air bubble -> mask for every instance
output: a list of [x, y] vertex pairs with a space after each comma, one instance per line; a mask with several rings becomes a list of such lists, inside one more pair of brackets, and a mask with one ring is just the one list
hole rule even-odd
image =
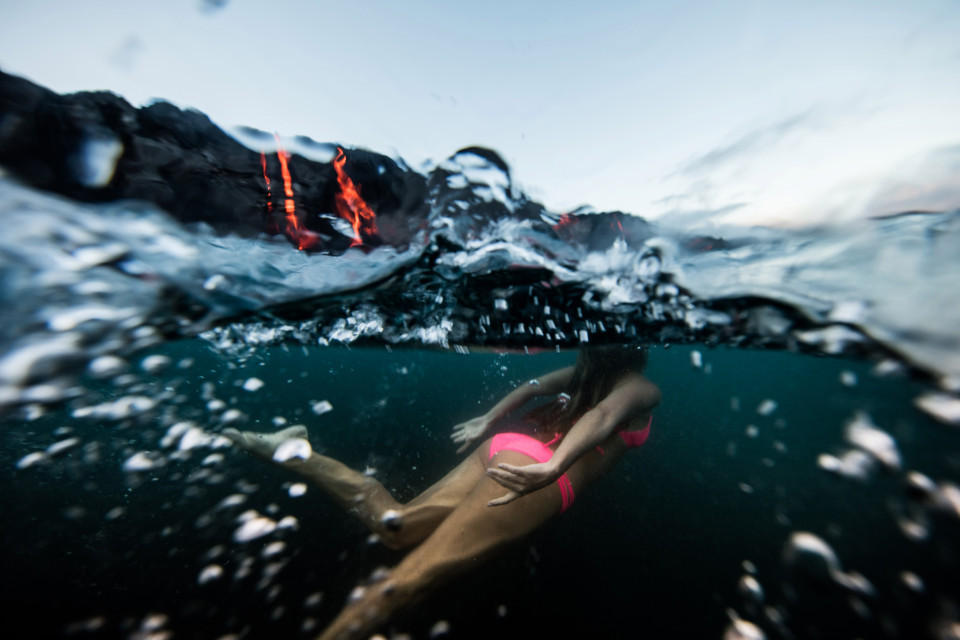
[[894, 470], [899, 470], [901, 466], [901, 458], [895, 440], [887, 433], [881, 430], [872, 423], [869, 415], [861, 411], [856, 414], [847, 424], [845, 434], [846, 438], [849, 442], [870, 454], [889, 469]]
[[778, 406], [777, 402], [771, 399], [765, 399], [758, 406], [756, 410], [759, 415], [768, 416], [775, 412]]
[[920, 409], [929, 415], [944, 423], [956, 425], [960, 424], [960, 398], [943, 393], [933, 392], [921, 395], [914, 400], [914, 404]]
[[737, 588], [739, 593], [746, 598], [758, 604], [762, 603], [764, 599], [764, 591], [762, 587], [753, 575], [744, 575], [739, 580]]
[[753, 623], [738, 617], [735, 612], [728, 611], [731, 621], [724, 633], [723, 640], [765, 640], [766, 637], [764, 633], [758, 626]]
[[348, 602], [354, 603], [362, 600], [366, 593], [366, 589], [361, 586], [356, 586], [350, 593], [348, 597]]
[[230, 409], [225, 411], [221, 417], [221, 422], [227, 424], [237, 422], [245, 419], [246, 415], [239, 410], [235, 409]]
[[16, 469], [25, 469], [44, 461], [48, 460], [48, 456], [43, 452], [33, 452], [22, 457], [16, 464]]
[[819, 537], [809, 532], [793, 532], [784, 548], [783, 555], [784, 563], [792, 568], [823, 579], [832, 581], [850, 590], [868, 595], [873, 593], [873, 587], [865, 577], [858, 573], [853, 572], [847, 573], [843, 572], [839, 560], [831, 547]]
[[289, 487], [288, 491], [289, 497], [299, 497], [305, 495], [307, 488], [306, 484], [302, 483], [294, 483]]
[[285, 462], [293, 459], [308, 460], [312, 454], [312, 449], [309, 441], [303, 438], [292, 438], [286, 440], [279, 445], [274, 452], [273, 459], [278, 462]]
[[220, 509], [228, 508], [241, 505], [246, 502], [247, 498], [245, 494], [238, 493], [225, 497], [219, 504], [217, 508]]
[[916, 574], [910, 571], [903, 571], [900, 575], [901, 580], [907, 588], [917, 593], [921, 593], [924, 591], [925, 587], [923, 580]]
[[249, 392], [253, 392], [257, 391], [263, 387], [265, 383], [260, 379], [255, 377], [251, 377], [246, 380], [243, 384], [243, 389]]
[[400, 513], [392, 509], [388, 509], [381, 515], [381, 524], [388, 530], [394, 532], [399, 531], [403, 525], [403, 520]]
[[156, 401], [148, 397], [131, 395], [120, 398], [114, 401], [75, 409], [72, 413], [72, 417], [85, 418], [119, 420], [142, 414], [156, 407]]
[[172, 360], [168, 357], [163, 355], [151, 355], [143, 359], [140, 366], [145, 372], [153, 374], [159, 373], [170, 366]]
[[88, 366], [88, 370], [92, 376], [102, 379], [114, 377], [125, 371], [129, 364], [124, 360], [115, 356], [100, 356], [91, 361]]
[[227, 279], [221, 274], [214, 274], [205, 280], [203, 284], [203, 288], [208, 291], [213, 291], [227, 283]]
[[59, 441], [49, 446], [46, 450], [46, 454], [51, 457], [54, 457], [69, 450], [79, 445], [81, 441], [79, 438], [74, 437]]
[[311, 404], [311, 410], [317, 415], [322, 415], [329, 412], [333, 410], [333, 405], [329, 401], [325, 400], [313, 402]]
[[245, 514], [241, 516], [243, 523], [234, 533], [234, 540], [238, 542], [247, 542], [271, 534], [277, 527], [277, 523], [271, 519], [254, 513], [253, 517], [244, 518]]
[[217, 564], [212, 564], [203, 568], [198, 577], [198, 584], [206, 584], [212, 581], [220, 578], [223, 574], [223, 567]]
[[136, 453], [128, 458], [123, 465], [124, 471], [131, 472], [139, 472], [146, 471], [160, 467], [165, 464], [165, 460], [154, 452], [142, 451]]
[[856, 374], [851, 371], [846, 370], [841, 372], [840, 377], [840, 381], [844, 386], [851, 387], [856, 386], [858, 379]]
[[904, 372], [904, 368], [902, 364], [894, 360], [888, 359], [881, 361], [874, 366], [872, 370], [872, 374], [878, 377], [884, 377], [901, 374]]
[[929, 536], [931, 531], [929, 518], [924, 505], [919, 504], [915, 502], [906, 503], [905, 510], [895, 506], [895, 516], [897, 524], [903, 534], [909, 539], [916, 542], [926, 540]]
[[449, 634], [451, 630], [451, 625], [445, 620], [438, 620], [431, 628], [429, 634], [430, 639], [437, 638], [445, 636]]
[[852, 479], [863, 481], [868, 480], [874, 466], [874, 459], [862, 451], [856, 450], [851, 450], [844, 453], [840, 458], [829, 454], [819, 454], [817, 461], [819, 466], [824, 470]]

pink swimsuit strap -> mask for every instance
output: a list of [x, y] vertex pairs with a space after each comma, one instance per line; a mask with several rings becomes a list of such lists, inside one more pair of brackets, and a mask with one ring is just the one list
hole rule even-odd
[[[491, 442], [488, 459], [492, 459], [499, 452], [505, 450], [515, 451], [528, 456], [537, 462], [546, 462], [552, 457], [553, 453], [547, 445], [527, 435], [513, 432], [496, 433]], [[561, 495], [561, 514], [572, 505], [575, 497], [571, 481], [565, 472], [557, 480]], [[560, 438], [554, 438], [553, 443]]]

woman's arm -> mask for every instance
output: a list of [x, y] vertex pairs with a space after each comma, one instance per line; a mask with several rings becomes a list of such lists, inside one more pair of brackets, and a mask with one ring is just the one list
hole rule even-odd
[[572, 376], [575, 367], [571, 366], [546, 374], [517, 387], [503, 398], [485, 414], [455, 426], [451, 438], [455, 443], [459, 443], [458, 453], [466, 449], [474, 442], [485, 434], [492, 424], [519, 407], [534, 397], [546, 395], [554, 395], [564, 390]]
[[489, 503], [493, 505], [505, 504], [524, 494], [548, 485], [556, 480], [581, 456], [613, 434], [617, 426], [628, 420], [650, 412], [660, 402], [660, 391], [656, 386], [642, 379], [637, 379], [618, 387], [595, 407], [583, 415], [573, 426], [557, 448], [549, 461], [523, 466], [518, 466], [502, 463], [495, 468], [489, 468], [486, 473], [511, 491], [502, 497]]
[[519, 386], [503, 398], [486, 414], [492, 422], [503, 417], [533, 398], [538, 396], [558, 394], [564, 390], [572, 377], [574, 366], [563, 368], [539, 377]]
[[582, 416], [563, 439], [549, 462], [557, 478], [561, 475], [582, 455], [601, 443], [614, 433], [616, 427], [629, 420], [649, 413], [660, 402], [660, 393], [658, 387], [641, 379], [632, 381], [615, 389], [595, 407]]

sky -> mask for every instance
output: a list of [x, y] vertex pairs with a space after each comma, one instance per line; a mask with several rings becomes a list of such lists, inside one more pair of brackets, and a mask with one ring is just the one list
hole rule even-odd
[[0, 0], [0, 68], [61, 92], [108, 89], [139, 106], [157, 98], [201, 110], [226, 129], [240, 125], [365, 148], [403, 159], [415, 169], [442, 161], [463, 146], [480, 145], [497, 150], [511, 166], [516, 184], [553, 211], [564, 212], [585, 204], [600, 210], [620, 210], [680, 225], [723, 223], [800, 226], [914, 209], [946, 210], [960, 207], [960, 8], [958, 0], [760, 2], [513, 1], [453, 2], [359, 0], [355, 2], [218, 0]]

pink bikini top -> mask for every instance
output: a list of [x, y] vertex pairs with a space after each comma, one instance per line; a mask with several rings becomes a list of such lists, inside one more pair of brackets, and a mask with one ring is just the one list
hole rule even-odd
[[[618, 434], [628, 448], [634, 448], [642, 446], [647, 440], [649, 436], [652, 423], [652, 414], [648, 420], [647, 424], [643, 429], [630, 431], [624, 430], [619, 431]], [[557, 432], [554, 437], [544, 445], [549, 448], [563, 438], [563, 434]], [[604, 453], [603, 448], [598, 445], [595, 449], [603, 455]]]
[[642, 446], [648, 439], [652, 422], [652, 415], [651, 415], [646, 426], [642, 429], [633, 431], [628, 431], [624, 430], [619, 432], [619, 435], [628, 448], [633, 448]]

